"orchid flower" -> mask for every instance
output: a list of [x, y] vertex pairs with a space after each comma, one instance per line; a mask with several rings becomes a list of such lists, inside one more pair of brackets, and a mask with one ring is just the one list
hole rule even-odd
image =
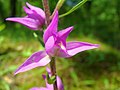
[[98, 48], [99, 45], [97, 44], [93, 44], [85, 42], [74, 41], [72, 42], [66, 42], [66, 39], [71, 31], [73, 30], [73, 26], [67, 28], [58, 32], [57, 30], [58, 24], [58, 13], [57, 10], [50, 24], [47, 28], [45, 32], [44, 33], [43, 38], [45, 45], [45, 49], [44, 51], [40, 51], [36, 52], [31, 56], [16, 70], [15, 74], [22, 72], [24, 72], [39, 66], [44, 66], [48, 64], [51, 60], [50, 57], [59, 57], [66, 58], [71, 57], [78, 53], [83, 51], [92, 49], [97, 48]]
[[27, 16], [23, 17], [15, 17], [7, 18], [6, 20], [10, 21], [17, 22], [24, 25], [25, 26], [26, 26], [31, 29], [34, 30], [41, 30], [41, 28], [45, 23], [45, 15], [44, 11], [40, 8], [33, 6], [28, 3], [26, 3], [27, 7], [25, 6], [23, 7], [25, 12], [26, 12]]
[[50, 56], [55, 57], [53, 56], [62, 57], [64, 58], [73, 56], [78, 53], [83, 51], [91, 49], [98, 48], [99, 45], [97, 44], [92, 44], [85, 42], [74, 41], [72, 42], [66, 42], [66, 40], [69, 34], [73, 29], [73, 26], [67, 28], [58, 32], [57, 30], [58, 24], [58, 13], [57, 11], [52, 21], [46, 30], [43, 36], [43, 38], [44, 40], [46, 53]]
[[[47, 76], [45, 75], [43, 75], [43, 77], [46, 83], [46, 87], [39, 87], [41, 88], [35, 87], [34, 87], [29, 90], [55, 90], [53, 88], [53, 84], [48, 84], [47, 80]], [[64, 85], [63, 87], [62, 81], [59, 76], [56, 76], [57, 82], [57, 84], [58, 90], [64, 90]], [[51, 77], [51, 72], [49, 68], [47, 68], [47, 71], [50, 77]]]

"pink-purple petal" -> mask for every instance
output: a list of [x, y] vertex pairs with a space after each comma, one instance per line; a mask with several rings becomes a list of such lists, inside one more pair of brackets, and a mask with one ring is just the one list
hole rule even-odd
[[57, 10], [50, 24], [47, 28], [45, 32], [44, 33], [43, 38], [45, 44], [47, 40], [50, 36], [55, 35], [57, 34], [58, 22], [58, 12]]
[[69, 27], [65, 29], [58, 32], [59, 37], [63, 40], [66, 41], [66, 39], [70, 33], [73, 29], [73, 26], [72, 26], [70, 27]]
[[8, 21], [10, 21], [17, 22], [24, 25], [29, 28], [33, 30], [37, 30], [38, 28], [38, 22], [37, 22], [33, 19], [25, 17], [21, 18], [14, 17], [16, 18], [12, 17], [10, 18], [5, 19]]
[[45, 45], [45, 49], [47, 53], [48, 54], [52, 56], [54, 55], [54, 49], [55, 41], [53, 36], [50, 36], [46, 42]]
[[57, 77], [57, 82], [58, 90], [64, 90], [64, 86], [62, 82], [62, 81], [58, 75]]
[[[45, 18], [44, 18], [35, 11], [32, 10], [27, 8], [25, 5], [24, 7], [23, 7], [25, 12], [26, 12], [28, 16], [26, 17], [33, 19], [37, 22], [38, 27], [39, 27], [43, 26], [45, 23]], [[38, 28], [38, 29], [39, 29], [40, 28]]]
[[38, 28], [39, 30], [39, 27], [43, 26], [45, 23], [45, 18], [43, 18], [38, 14], [34, 11], [33, 10], [30, 14], [29, 12], [27, 17], [32, 19], [35, 20]]
[[41, 18], [45, 18], [45, 14], [43, 10], [40, 8], [33, 6], [27, 2], [26, 1], [26, 5], [32, 10], [36, 12], [41, 16], [43, 17]]
[[18, 73], [27, 71], [40, 66], [45, 66], [46, 65], [51, 61], [49, 57], [45, 52], [46, 51], [38, 51], [40, 52], [36, 52], [29, 57], [19, 68], [15, 71], [15, 74], [19, 74]]
[[23, 8], [27, 15], [28, 14], [32, 14], [34, 12], [25, 6], [23, 6]]
[[61, 57], [66, 58], [71, 57], [75, 55], [80, 52], [92, 49], [97, 48], [100, 46], [97, 44], [93, 44], [86, 42], [81, 42], [75, 41], [73, 42], [68, 42], [66, 45], [66, 51], [61, 49], [60, 50], [58, 56]]
[[66, 46], [67, 51], [70, 56], [72, 56], [78, 53], [83, 51], [92, 49], [97, 48], [100, 46], [97, 44], [93, 44], [85, 42], [79, 42], [75, 41], [77, 42], [73, 41], [75, 42], [68, 42]]

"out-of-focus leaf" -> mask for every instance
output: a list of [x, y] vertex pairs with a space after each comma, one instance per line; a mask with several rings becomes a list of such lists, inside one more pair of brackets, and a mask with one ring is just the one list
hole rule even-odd
[[0, 27], [0, 31], [5, 30], [3, 29], [7, 26], [5, 24], [1, 24]]
[[4, 37], [0, 37], [0, 44], [2, 44], [5, 38]]
[[28, 48], [22, 52], [22, 55], [26, 57], [30, 56], [32, 54], [32, 50], [31, 49], [33, 48]]
[[72, 70], [70, 73], [71, 76], [73, 80], [75, 85], [78, 86], [79, 85], [79, 81], [77, 80], [79, 80], [77, 75], [76, 72]]
[[18, 67], [14, 65], [12, 67], [11, 65], [8, 69], [7, 67], [6, 70], [0, 70], [0, 76], [2, 76], [10, 72], [12, 72]]
[[83, 83], [85, 85], [91, 85], [95, 83], [95, 81], [93, 80], [84, 80]]
[[0, 86], [3, 86], [1, 87], [0, 88], [0, 90], [10, 90], [10, 87], [8, 83], [3, 80], [1, 80], [1, 85]]
[[108, 89], [110, 85], [109, 82], [110, 81], [106, 78], [103, 80], [105, 88]]

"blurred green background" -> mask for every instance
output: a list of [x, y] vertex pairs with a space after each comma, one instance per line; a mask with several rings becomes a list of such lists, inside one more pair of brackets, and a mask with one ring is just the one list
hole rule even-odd
[[[100, 44], [100, 48], [79, 53], [73, 57], [68, 59], [57, 59], [57, 71], [59, 76], [62, 77], [65, 86], [65, 90], [120, 90], [120, 4], [120, 0], [91, 0], [86, 3], [80, 8], [73, 13], [67, 16], [60, 19], [59, 25], [59, 29], [63, 29], [69, 26], [74, 25], [74, 29], [68, 38], [68, 41], [77, 40], [81, 41], [85, 41], [93, 43]], [[16, 68], [22, 64], [32, 53], [39, 50], [43, 50], [42, 46], [39, 43], [36, 38], [34, 38], [32, 29], [30, 30], [24, 26], [16, 23], [10, 22], [5, 22], [5, 18], [13, 16], [21, 17], [26, 15], [22, 8], [25, 4], [25, 2], [29, 2], [31, 4], [42, 8], [42, 0], [0, 0], [0, 90], [28, 90], [32, 87], [36, 87], [45, 86], [45, 84], [42, 78], [42, 73], [45, 73], [45, 67], [39, 68], [34, 69], [27, 72], [22, 73], [15, 76], [13, 74]], [[63, 6], [59, 12], [60, 15], [66, 12], [79, 2], [80, 0], [66, 0]], [[58, 0], [49, 0], [50, 8], [52, 13]]]

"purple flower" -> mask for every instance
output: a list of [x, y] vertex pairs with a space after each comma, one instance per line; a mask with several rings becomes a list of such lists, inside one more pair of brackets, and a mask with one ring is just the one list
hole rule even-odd
[[45, 23], [45, 14], [43, 10], [37, 7], [33, 6], [28, 3], [26, 3], [27, 7], [25, 6], [23, 7], [25, 12], [26, 12], [27, 16], [23, 17], [15, 17], [7, 18], [6, 20], [10, 21], [17, 22], [24, 25], [33, 30], [40, 30], [41, 28]]
[[[53, 88], [53, 84], [48, 84], [47, 81], [46, 75], [43, 75], [43, 77], [46, 83], [46, 87], [39, 87], [41, 88], [36, 87], [29, 89], [32, 90], [55, 90]], [[55, 77], [57, 78], [57, 84], [58, 90], [64, 90], [64, 85], [63, 87], [62, 81], [59, 76]], [[49, 68], [47, 68], [47, 71], [50, 77], [51, 77], [51, 72]]]
[[22, 72], [24, 72], [39, 66], [44, 66], [48, 64], [51, 60], [50, 57], [56, 57], [54, 56], [66, 58], [69, 57], [73, 56], [78, 53], [83, 51], [92, 49], [97, 48], [98, 48], [99, 45], [97, 44], [93, 44], [85, 42], [74, 41], [72, 42], [66, 42], [66, 39], [71, 31], [73, 30], [73, 26], [71, 27], [69, 27], [65, 29], [58, 32], [57, 30], [58, 24], [58, 13], [57, 11], [53, 18], [50, 24], [47, 28], [45, 32], [44, 33], [43, 37], [45, 45], [45, 51], [42, 51], [36, 52], [31, 56], [16, 70], [15, 74]]
[[58, 24], [58, 13], [57, 11], [52, 21], [46, 30], [43, 36], [44, 41], [45, 45], [45, 49], [48, 55], [53, 56], [51, 57], [56, 56], [62, 57], [66, 58], [64, 57], [69, 57], [73, 56], [78, 53], [83, 51], [91, 49], [98, 48], [99, 45], [97, 44], [92, 44], [85, 42], [74, 41], [72, 42], [66, 42], [66, 39], [71, 31], [73, 30], [73, 26], [67, 28], [58, 32], [57, 30]]

